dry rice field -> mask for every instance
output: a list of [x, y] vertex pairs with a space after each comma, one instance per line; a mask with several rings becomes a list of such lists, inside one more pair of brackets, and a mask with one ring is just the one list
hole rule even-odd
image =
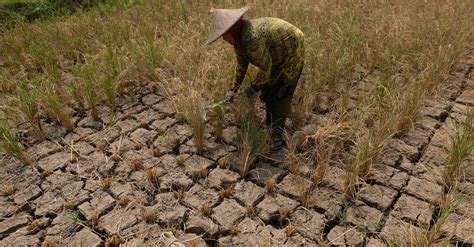
[[[136, 0], [107, 2], [86, 10], [29, 23], [19, 23], [0, 34], [0, 246], [407, 246], [472, 246], [474, 239], [474, 41], [473, 36], [474, 6], [470, 0], [433, 1], [381, 0], [330, 1], [290, 0], [230, 0], [198, 1]], [[222, 41], [206, 47], [210, 8], [236, 8], [251, 4], [247, 18], [270, 16], [282, 18], [298, 26], [305, 34], [306, 49], [305, 66], [292, 107], [292, 114], [287, 124], [286, 147], [271, 150], [267, 130], [260, 126], [265, 110], [260, 102], [240, 96], [232, 103], [211, 109], [205, 107], [220, 100], [231, 85], [235, 60], [232, 48]], [[251, 67], [244, 83], [248, 83], [258, 69]]]

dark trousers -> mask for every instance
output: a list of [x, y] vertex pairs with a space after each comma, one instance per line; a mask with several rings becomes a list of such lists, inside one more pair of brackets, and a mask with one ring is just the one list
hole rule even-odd
[[293, 94], [290, 94], [280, 99], [272, 101], [265, 102], [266, 108], [266, 124], [271, 127], [276, 135], [281, 135], [285, 125], [286, 119], [289, 114], [291, 109], [291, 105]]
[[296, 89], [297, 84], [301, 75], [303, 67], [303, 62], [293, 74], [292, 78], [288, 78], [284, 73], [278, 79], [276, 83], [271, 87], [266, 88], [262, 89], [261, 100], [265, 102], [266, 108], [266, 124], [271, 127], [276, 135], [281, 135], [284, 129], [286, 120], [291, 110], [291, 106], [293, 95]]

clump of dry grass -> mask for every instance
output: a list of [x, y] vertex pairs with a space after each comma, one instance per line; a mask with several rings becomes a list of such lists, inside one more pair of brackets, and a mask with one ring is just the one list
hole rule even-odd
[[163, 154], [162, 150], [158, 147], [153, 147], [152, 152], [154, 157], [159, 157]]
[[63, 206], [66, 209], [71, 210], [75, 208], [76, 206], [76, 201], [74, 200], [68, 200], [70, 201], [66, 201]]
[[344, 195], [348, 198], [352, 198], [356, 195], [357, 189], [361, 182], [356, 169], [355, 166], [351, 166], [345, 170], [345, 177], [344, 181], [343, 188]]
[[256, 210], [254, 206], [252, 205], [247, 205], [244, 207], [244, 211], [246, 215], [251, 217], [255, 215], [256, 215]]
[[91, 216], [90, 222], [91, 226], [95, 227], [96, 226], [97, 226], [99, 222], [99, 218], [97, 210], [94, 210]]
[[312, 174], [312, 180], [319, 184], [323, 182], [323, 180], [329, 169], [331, 162], [331, 158], [334, 151], [335, 145], [333, 144], [326, 144], [320, 143], [316, 148], [314, 160], [315, 169]]
[[175, 225], [166, 224], [168, 225], [163, 229], [165, 233], [166, 232], [171, 232], [174, 236], [178, 236], [178, 230]]
[[143, 148], [143, 144], [138, 142], [134, 142], [133, 146], [134, 150], [141, 150]]
[[222, 140], [223, 131], [225, 122], [225, 110], [223, 106], [221, 105], [216, 105], [212, 110], [212, 120], [213, 132], [216, 139], [218, 141]]
[[227, 199], [231, 198], [234, 193], [234, 190], [231, 188], [221, 188], [221, 189], [218, 193], [219, 197], [223, 199], [225, 198]]
[[291, 215], [291, 214], [293, 211], [292, 209], [287, 207], [284, 207], [279, 210], [280, 215], [282, 218], [283, 219], [289, 219]]
[[40, 229], [39, 221], [36, 218], [35, 220], [31, 220], [28, 225], [26, 229], [29, 232], [27, 233], [33, 234], [39, 231]]
[[352, 154], [348, 156], [349, 163], [346, 167], [346, 172], [344, 184], [344, 192], [346, 196], [354, 196], [357, 190], [356, 188], [369, 173], [371, 168], [382, 152], [386, 144], [393, 134], [393, 123], [391, 118], [380, 118], [373, 128], [373, 130], [356, 137], [355, 144], [352, 149]]
[[173, 194], [174, 198], [179, 201], [182, 201], [184, 198], [186, 194], [186, 191], [184, 190], [176, 190], [178, 191], [174, 191]]
[[201, 213], [205, 216], [210, 216], [212, 214], [213, 210], [209, 205], [208, 203], [204, 203], [201, 207], [200, 209]]
[[204, 147], [205, 122], [205, 121], [202, 114], [203, 114], [203, 110], [201, 108], [194, 106], [196, 107], [190, 107], [190, 108], [186, 113], [186, 118], [188, 122], [193, 130], [193, 135], [198, 154], [202, 154]]
[[4, 120], [0, 120], [0, 151], [5, 152], [16, 157], [26, 165], [31, 165], [32, 163], [31, 161], [23, 149], [20, 143], [16, 134], [11, 129], [7, 119], [2, 119]]
[[265, 183], [265, 189], [266, 189], [268, 193], [274, 193], [276, 190], [276, 180], [273, 178], [268, 179]]
[[146, 223], [153, 223], [156, 219], [157, 216], [156, 213], [155, 209], [151, 208], [144, 208], [143, 211], [142, 215], [143, 219]]
[[311, 177], [313, 181], [319, 184], [324, 182], [324, 178], [329, 169], [331, 164], [335, 164], [340, 163], [345, 158], [348, 148], [353, 145], [354, 125], [353, 123], [346, 121], [342, 121], [342, 122], [319, 127], [307, 130], [303, 133], [304, 137], [300, 145], [302, 149], [311, 151], [309, 155], [313, 162], [314, 167], [312, 171]]
[[137, 171], [141, 169], [142, 169], [142, 163], [140, 159], [136, 158], [134, 159], [133, 159], [129, 162], [129, 166], [131, 171]]
[[13, 210], [12, 211], [13, 215], [17, 215], [21, 213], [22, 212], [24, 212], [27, 208], [27, 204], [21, 204], [16, 206], [15, 206]]
[[42, 247], [55, 247], [57, 246], [55, 242], [51, 240], [46, 240], [48, 241], [43, 242], [41, 246]]
[[121, 196], [118, 201], [118, 202], [121, 207], [125, 207], [130, 203], [130, 199], [129, 198], [125, 196]]
[[115, 162], [119, 162], [121, 159], [120, 154], [118, 152], [114, 152], [116, 153], [113, 153], [110, 157], [111, 160]]
[[100, 183], [102, 189], [105, 190], [109, 190], [111, 186], [111, 182], [112, 182], [110, 178], [105, 178], [101, 180]]
[[175, 81], [172, 83], [167, 80], [159, 81], [160, 88], [172, 102], [178, 118], [184, 118], [192, 128], [194, 140], [198, 154], [202, 154], [204, 147], [204, 140], [206, 120], [204, 119], [205, 107], [205, 101], [203, 101], [203, 97], [200, 91], [197, 91], [200, 87], [191, 87], [181, 81]]
[[64, 185], [60, 183], [56, 184], [54, 184], [51, 189], [53, 191], [59, 191], [63, 189]]
[[[139, 127], [142, 128], [149, 128], [149, 125], [145, 120], [141, 119], [139, 121]], [[161, 133], [161, 130], [158, 131]]]
[[105, 241], [105, 246], [108, 247], [116, 247], [120, 246], [123, 241], [123, 239], [117, 234], [115, 233], [108, 236]]
[[250, 169], [250, 167], [254, 161], [252, 158], [256, 158], [253, 156], [251, 156], [252, 151], [251, 148], [252, 147], [249, 138], [244, 138], [241, 142], [239, 146], [239, 160], [238, 158], [239, 166], [239, 171], [242, 177], [246, 176], [246, 175]]
[[462, 173], [462, 166], [464, 161], [472, 151], [474, 148], [474, 111], [468, 112], [468, 114], [466, 119], [461, 128], [456, 129], [451, 138], [452, 145], [451, 146], [451, 150], [447, 159], [445, 167], [442, 177], [446, 190], [450, 188], [452, 184], [456, 182]]
[[[100, 119], [98, 110], [97, 106], [99, 99], [98, 90], [99, 68], [94, 64], [85, 62], [82, 66], [73, 68], [71, 72], [72, 72], [74, 76], [79, 79], [74, 83], [78, 83], [83, 91], [82, 90], [83, 97], [82, 97], [87, 104], [90, 109], [91, 116], [95, 121]], [[81, 100], [77, 95], [75, 100]], [[81, 105], [80, 101], [78, 104]]]
[[146, 170], [146, 175], [147, 179], [150, 183], [154, 184], [158, 182], [159, 173], [158, 169], [154, 168], [150, 168]]
[[300, 140], [300, 136], [298, 133], [294, 133], [293, 135], [288, 132], [284, 132], [284, 136], [287, 144], [285, 149], [286, 153], [286, 162], [289, 169], [291, 173], [296, 174], [298, 171], [299, 159], [297, 151], [298, 151], [297, 148]]
[[10, 185], [6, 184], [7, 185], [3, 185], [1, 191], [2, 192], [2, 196], [6, 196], [5, 197], [12, 195], [15, 191], [14, 188]]
[[300, 201], [302, 206], [306, 208], [309, 208], [310, 206], [309, 194], [309, 190], [305, 188], [302, 188], [300, 191]]
[[69, 94], [73, 101], [73, 102], [70, 103], [75, 103], [75, 107], [79, 113], [84, 113], [86, 112], [85, 97], [86, 97], [83, 91], [82, 92], [83, 83], [75, 78], [74, 82], [67, 83], [66, 88]]
[[197, 241], [193, 239], [194, 240], [192, 240], [188, 242], [188, 247], [198, 247], [198, 245]]
[[178, 155], [176, 158], [176, 164], [181, 167], [184, 166], [186, 159], [185, 155]]
[[40, 172], [39, 176], [44, 179], [49, 176], [50, 176], [52, 172], [48, 170], [44, 170]]
[[377, 142], [373, 136], [370, 134], [367, 136], [363, 137], [357, 142], [355, 147], [357, 151], [353, 160], [354, 166], [358, 176], [363, 179], [369, 172], [374, 162], [378, 157], [382, 150], [386, 142]]
[[333, 140], [335, 142], [340, 142], [345, 140], [352, 136], [353, 131], [354, 127], [352, 122], [340, 122], [339, 123], [331, 124], [324, 126], [317, 127], [316, 129], [313, 128], [302, 133], [304, 137], [300, 145], [304, 147], [311, 146], [309, 147], [315, 146], [321, 143], [321, 142]]
[[75, 126], [70, 115], [69, 109], [65, 103], [64, 97], [62, 95], [61, 90], [54, 81], [50, 81], [53, 79], [44, 76], [41, 80], [41, 90], [42, 90], [39, 94], [39, 101], [42, 106], [54, 120], [56, 120], [62, 125], [69, 131], [73, 131], [75, 128]]
[[200, 168], [198, 172], [198, 176], [201, 178], [206, 178], [208, 174], [208, 170], [207, 167], [204, 166]]
[[126, 58], [119, 55], [116, 49], [108, 47], [104, 60], [103, 65], [103, 71], [105, 71], [104, 75], [100, 78], [99, 85], [101, 86], [103, 94], [106, 96], [106, 101], [113, 113], [115, 113], [117, 109], [117, 98], [123, 78], [127, 75], [129, 69], [125, 66], [128, 61], [122, 61]]
[[40, 140], [44, 140], [45, 138], [40, 119], [40, 115], [38, 103], [38, 93], [37, 89], [30, 85], [24, 80], [18, 81], [17, 88], [18, 96], [15, 101], [15, 105], [25, 118], [26, 122], [30, 125], [33, 132], [36, 138]]
[[227, 228], [227, 231], [232, 235], [236, 235], [240, 233], [241, 231], [239, 227], [233, 224], [231, 226], [230, 224]]
[[356, 196], [357, 188], [369, 172], [373, 164], [380, 154], [385, 144], [385, 142], [378, 141], [373, 133], [369, 133], [357, 138], [355, 144], [352, 148], [353, 153], [348, 156], [348, 163], [345, 169], [344, 188], [343, 188], [345, 196], [351, 197]]
[[287, 237], [291, 237], [295, 232], [296, 231], [296, 227], [292, 225], [287, 225], [289, 226], [285, 227], [285, 233]]
[[102, 143], [98, 143], [96, 146], [97, 149], [102, 152], [105, 152], [107, 145], [106, 143], [100, 142]]
[[[270, 140], [268, 131], [259, 129], [257, 119], [253, 107], [247, 109], [248, 111], [240, 117], [239, 122], [239, 129], [237, 135], [238, 142], [238, 146], [239, 154], [238, 152], [239, 171], [241, 176], [245, 177], [253, 165], [257, 158], [265, 153], [269, 150], [269, 142]], [[253, 105], [252, 103], [249, 104]]]
[[227, 161], [226, 157], [223, 157], [218, 160], [218, 164], [219, 168], [224, 169], [228, 168], [227, 167]]
[[401, 97], [404, 97], [400, 101], [396, 106], [397, 111], [394, 129], [394, 133], [403, 133], [410, 129], [413, 125], [413, 123], [419, 111], [423, 105], [425, 101], [427, 92], [423, 86], [419, 85], [414, 85], [414, 88]]

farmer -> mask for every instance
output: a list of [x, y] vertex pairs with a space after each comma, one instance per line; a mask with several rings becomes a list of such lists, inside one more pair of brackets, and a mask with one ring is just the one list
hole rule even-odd
[[211, 23], [211, 31], [206, 44], [211, 44], [222, 36], [225, 41], [234, 46], [237, 59], [233, 89], [226, 93], [226, 97], [232, 98], [240, 87], [245, 76], [249, 62], [259, 68], [259, 72], [245, 91], [246, 96], [250, 97], [261, 90], [260, 99], [265, 102], [266, 110], [266, 124], [272, 127], [274, 135], [279, 140], [284, 127], [286, 119], [290, 111], [291, 102], [304, 65], [304, 36], [301, 30], [284, 20], [269, 17], [246, 20], [242, 19], [243, 15], [249, 10], [248, 6], [238, 9], [211, 9], [212, 18]]

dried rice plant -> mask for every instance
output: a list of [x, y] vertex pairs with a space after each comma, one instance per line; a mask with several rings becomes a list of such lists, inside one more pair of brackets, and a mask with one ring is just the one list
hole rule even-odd
[[17, 136], [11, 129], [7, 119], [4, 119], [0, 121], [0, 151], [5, 152], [16, 157], [26, 165], [31, 165], [32, 163], [24, 151], [19, 141]]
[[240, 116], [239, 123], [239, 129], [237, 134], [238, 144], [238, 151], [239, 149], [238, 157], [240, 176], [245, 177], [254, 164], [254, 163], [258, 157], [266, 153], [269, 148], [270, 138], [268, 130], [263, 130], [259, 128], [259, 124], [256, 120], [255, 112], [251, 110], [244, 115]]

